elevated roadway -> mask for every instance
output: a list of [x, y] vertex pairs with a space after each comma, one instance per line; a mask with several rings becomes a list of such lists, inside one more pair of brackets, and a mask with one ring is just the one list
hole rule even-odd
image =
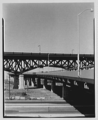
[[[31, 53], [17, 52], [4, 52], [4, 58], [10, 58], [8, 59], [12, 58], [16, 58], [27, 59], [31, 58], [40, 59], [46, 59], [47, 60], [49, 54], [49, 58], [52, 59], [56, 59], [54, 60], [59, 59], [64, 59], [64, 58], [68, 59], [72, 59], [76, 60], [77, 58], [77, 54], [66, 54], [52, 53]], [[81, 60], [85, 58], [88, 59], [94, 60], [94, 55], [92, 54], [80, 54], [80, 58]]]

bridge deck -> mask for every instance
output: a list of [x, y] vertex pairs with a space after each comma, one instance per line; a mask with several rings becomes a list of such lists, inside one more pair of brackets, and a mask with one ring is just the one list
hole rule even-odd
[[[41, 58], [47, 59], [48, 57], [49, 54], [49, 58], [54, 59], [52, 58], [57, 59], [61, 59], [59, 58], [63, 59], [61, 58], [75, 59], [76, 61], [77, 57], [77, 54], [68, 54], [54, 53], [30, 53], [16, 52], [4, 52], [4, 58], [11, 58], [9, 59], [14, 58], [23, 58], [21, 59], [26, 58], [33, 58], [31, 57], [38, 59], [43, 59]], [[80, 59], [88, 58], [89, 59], [94, 59], [94, 55], [92, 54], [80, 54]]]
[[[60, 71], [62, 72], [58, 71], [52, 72], [42, 73], [38, 72], [40, 73], [36, 73], [36, 75], [44, 76], [48, 75], [46, 76], [56, 76], [62, 78], [74, 79], [74, 80], [86, 82], [92, 84], [94, 84], [94, 70], [92, 69], [90, 70], [82, 70], [80, 75], [80, 79], [78, 76], [77, 78], [77, 71]], [[33, 75], [33, 72], [31, 71], [32, 72], [28, 71], [30, 72], [25, 72], [24, 75]]]

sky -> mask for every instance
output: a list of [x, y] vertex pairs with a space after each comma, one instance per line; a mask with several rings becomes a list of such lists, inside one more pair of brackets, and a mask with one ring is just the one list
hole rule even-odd
[[[76, 54], [78, 53], [79, 49], [79, 43], [78, 34], [77, 27], [78, 29], [77, 20], [77, 15], [81, 12], [86, 9], [90, 9], [90, 8], [94, 9], [94, 3], [3, 3], [2, 7], [3, 11], [3, 13], [2, 17], [4, 18], [5, 23], [4, 52], [30, 52], [35, 53], [39, 52], [39, 48], [38, 45], [42, 46], [41, 47], [41, 52], [44, 53], [67, 53], [71, 54], [72, 52]], [[79, 17], [80, 21], [79, 22], [80, 34], [79, 32], [80, 40], [80, 53], [83, 54], [92, 54], [93, 52], [93, 24], [94, 12], [90, 12], [90, 10], [83, 12]]]

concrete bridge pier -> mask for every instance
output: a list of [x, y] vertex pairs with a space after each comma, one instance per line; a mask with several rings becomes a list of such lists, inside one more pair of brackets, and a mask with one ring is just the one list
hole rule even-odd
[[[71, 100], [71, 96], [70, 98], [71, 94], [70, 92], [71, 88], [70, 86], [65, 83], [67, 82], [63, 82], [62, 91], [62, 98], [66, 100]], [[74, 97], [74, 96], [73, 95], [73, 97]]]
[[37, 79], [39, 79], [35, 77], [35, 86], [37, 86]]
[[43, 89], [47, 89], [47, 79], [44, 79], [43, 84]]
[[25, 86], [25, 78], [24, 80], [24, 88]]
[[25, 84], [23, 85], [27, 85], [27, 78], [24, 78]]
[[69, 85], [66, 83], [67, 81], [63, 83], [62, 91], [62, 95], [63, 99], [68, 100], [70, 100], [70, 92], [71, 88], [70, 85]]
[[32, 81], [34, 85], [35, 86], [36, 86], [35, 77], [32, 77]]
[[31, 86], [31, 78], [29, 78], [29, 86]]
[[[71, 91], [70, 95], [71, 97], [70, 98], [74, 101], [80, 101], [77, 99], [81, 99], [80, 97], [81, 97], [82, 93], [81, 95], [81, 91], [79, 87], [73, 84], [71, 86]], [[80, 95], [80, 96], [79, 98], [79, 93]], [[82, 101], [83, 99], [82, 97], [82, 99]], [[78, 96], [78, 97], [77, 98], [77, 96]]]
[[47, 82], [46, 84], [46, 88], [47, 90], [51, 91], [51, 80], [47, 79], [47, 81], [46, 78], [45, 79]]
[[32, 79], [31, 77], [31, 86], [34, 87], [33, 77]]
[[27, 78], [26, 82], [27, 80], [27, 87], [29, 87], [29, 78]]
[[65, 95], [66, 89], [66, 83], [64, 81], [62, 88], [62, 98], [65, 99]]
[[51, 82], [51, 92], [55, 92], [55, 81], [53, 79]]
[[41, 82], [40, 78], [37, 78], [37, 88], [40, 88], [41, 86]]
[[18, 89], [19, 80], [19, 76], [17, 75], [12, 76], [14, 77], [14, 84], [13, 89]]
[[25, 80], [25, 85], [27, 86], [28, 85], [29, 87], [29, 78], [26, 77]]
[[24, 75], [19, 75], [19, 89], [24, 89]]

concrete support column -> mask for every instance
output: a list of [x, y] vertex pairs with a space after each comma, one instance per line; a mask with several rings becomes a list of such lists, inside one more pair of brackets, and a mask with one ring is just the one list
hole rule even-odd
[[25, 78], [25, 85], [27, 85], [27, 78]]
[[66, 89], [66, 83], [64, 81], [62, 88], [62, 97], [64, 100], [65, 96], [65, 91], [66, 93], [65, 89], [66, 91], [65, 87]]
[[[71, 99], [72, 99], [76, 101], [77, 100], [82, 101], [78, 99], [82, 99], [82, 93], [83, 93], [83, 95], [86, 94], [83, 92], [83, 89], [82, 90], [80, 86], [82, 85], [83, 86], [83, 84], [79, 85], [79, 86], [77, 86], [77, 82], [74, 81], [74, 84], [71, 85], [71, 94], [70, 95], [71, 95]], [[77, 97], [77, 96], [79, 96]], [[82, 91], [82, 92], [81, 92]]]
[[34, 85], [35, 86], [36, 86], [35, 79], [35, 77], [32, 77], [32, 81]]
[[31, 82], [32, 87], [34, 87], [34, 84], [32, 80], [32, 84]]
[[33, 77], [32, 79], [31, 77], [31, 86], [34, 87]]
[[33, 77], [32, 80], [34, 84], [34, 86], [36, 86], [35, 77]]
[[37, 87], [40, 88], [41, 87], [41, 83], [40, 78], [37, 78]]
[[25, 86], [25, 78], [24, 80], [24, 88]]
[[41, 77], [40, 80], [41, 85], [43, 85], [43, 79]]
[[35, 84], [37, 87], [37, 79], [39, 78], [35, 78]]
[[43, 84], [43, 89], [46, 89], [47, 87], [47, 79], [44, 79]]
[[25, 85], [27, 85], [27, 81], [25, 77], [24, 79], [25, 83]]
[[28, 82], [29, 80], [29, 86], [31, 86], [31, 78], [29, 78]]
[[51, 82], [51, 92], [54, 92], [55, 88], [55, 81], [53, 79]]
[[29, 87], [29, 79], [27, 77], [27, 87]]
[[65, 100], [70, 100], [70, 92], [71, 88], [65, 83], [64, 87], [65, 85], [64, 90], [64, 96]]
[[14, 78], [14, 84], [13, 89], [18, 89], [19, 80], [19, 76], [17, 75], [15, 75]]
[[24, 89], [24, 75], [20, 75], [19, 78], [19, 89]]

